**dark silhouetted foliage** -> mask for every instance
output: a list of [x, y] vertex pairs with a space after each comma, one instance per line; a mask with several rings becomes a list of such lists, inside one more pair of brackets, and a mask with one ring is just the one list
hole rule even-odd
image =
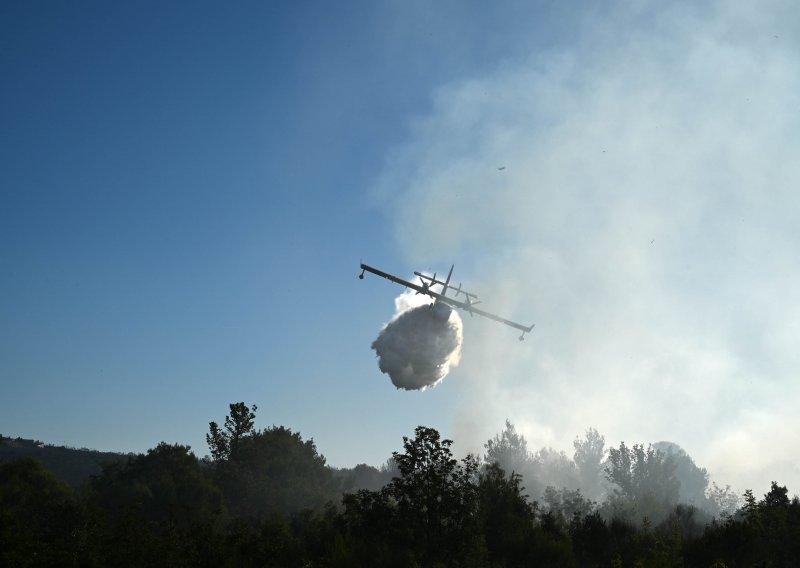
[[196, 538], [204, 534], [214, 534], [222, 525], [225, 514], [222, 495], [203, 466], [186, 446], [162, 443], [145, 454], [130, 459], [124, 464], [113, 464], [105, 467], [102, 474], [93, 480], [90, 501], [96, 516], [96, 537], [101, 544], [103, 565], [120, 565], [132, 562], [149, 564], [169, 560], [172, 565], [194, 565], [202, 558], [208, 558], [207, 540]]
[[680, 484], [675, 475], [676, 464], [673, 456], [657, 450], [651, 445], [646, 448], [642, 445], [636, 444], [629, 448], [622, 442], [619, 448], [610, 448], [606, 465], [607, 480], [613, 484], [613, 490], [606, 504], [612, 515], [638, 524], [646, 519], [651, 523], [660, 523], [678, 502]]
[[17, 438], [4, 438], [0, 436], [0, 463], [16, 460], [23, 457], [31, 457], [39, 461], [60, 480], [76, 488], [87, 482], [92, 475], [97, 475], [101, 472], [103, 464], [107, 463], [124, 461], [129, 457], [125, 454], [110, 452], [101, 452], [84, 448], [80, 449], [46, 444], [36, 440]]
[[[665, 452], [639, 445], [611, 448], [605, 460], [604, 439], [591, 429], [584, 440], [576, 440], [574, 460], [548, 449], [531, 454], [509, 422], [504, 433], [487, 443], [487, 463], [482, 465], [472, 456], [454, 459], [450, 440], [442, 439], [436, 429], [419, 426], [381, 470], [362, 464], [350, 470], [331, 470], [312, 442], [283, 426], [255, 429], [255, 406], [235, 403], [222, 431], [211, 422], [208, 440], [214, 460], [198, 460], [188, 447], [163, 443], [143, 454], [107, 464], [79, 492], [53, 476], [40, 462], [28, 457], [0, 463], [0, 566], [144, 566], [413, 567], [641, 566], [672, 567], [799, 566], [800, 562], [800, 501], [775, 481], [760, 501], [748, 489], [739, 510], [729, 488], [707, 490], [707, 474], [686, 455], [671, 447]], [[596, 502], [572, 485], [576, 479], [588, 480], [600, 495], [604, 489], [596, 477], [603, 466], [612, 490], [605, 501]], [[528, 496], [521, 472], [503, 470], [501, 460], [525, 469], [538, 487], [548, 479], [562, 482], [546, 486], [533, 500]], [[710, 513], [690, 503], [680, 503], [680, 495], [715, 505]]]
[[225, 429], [221, 430], [215, 421], [209, 422], [209, 432], [206, 437], [212, 456], [216, 460], [237, 460], [240, 446], [243, 440], [255, 434], [254, 425], [255, 413], [258, 407], [254, 404], [250, 410], [243, 401], [229, 405], [230, 413], [225, 420]]
[[60, 481], [37, 460], [27, 457], [15, 461], [0, 464], [0, 566], [77, 565], [82, 550], [86, 545], [87, 534], [84, 514], [76, 494], [68, 485]]

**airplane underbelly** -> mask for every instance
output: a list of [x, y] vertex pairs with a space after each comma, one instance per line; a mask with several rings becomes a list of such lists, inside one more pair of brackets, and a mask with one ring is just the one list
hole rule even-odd
[[435, 316], [439, 319], [444, 320], [448, 319], [452, 311], [452, 307], [440, 301], [436, 301], [432, 308]]

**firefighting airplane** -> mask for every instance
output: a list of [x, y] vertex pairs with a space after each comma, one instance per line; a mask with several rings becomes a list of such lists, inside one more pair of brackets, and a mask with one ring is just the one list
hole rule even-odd
[[[454, 267], [452, 266], [445, 281], [437, 280], [435, 272], [433, 278], [418, 272], [413, 273], [420, 278], [420, 284], [407, 281], [362, 263], [360, 264], [361, 272], [358, 278], [363, 279], [365, 272], [369, 272], [416, 291], [419, 294], [424, 294], [434, 299], [434, 305], [444, 304], [450, 307], [454, 307], [467, 311], [470, 315], [477, 314], [507, 325], [521, 331], [520, 341], [524, 340], [524, 335], [532, 330], [535, 324], [528, 327], [474, 307], [474, 305], [480, 302], [475, 294], [462, 290], [461, 283], [456, 287], [449, 284]], [[462, 301], [446, 296], [448, 289], [456, 291], [455, 296], [463, 294], [466, 300]], [[442, 285], [441, 292], [436, 292], [431, 289], [435, 285]]]

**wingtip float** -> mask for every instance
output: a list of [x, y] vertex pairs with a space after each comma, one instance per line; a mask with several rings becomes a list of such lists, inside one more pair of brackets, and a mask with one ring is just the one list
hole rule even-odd
[[[415, 271], [414, 274], [420, 278], [420, 283], [416, 284], [387, 273], [363, 263], [360, 264], [361, 272], [358, 277], [363, 280], [366, 271], [413, 290], [418, 294], [424, 294], [434, 299], [433, 306], [442, 305], [463, 310], [471, 315], [476, 314], [506, 325], [521, 331], [520, 341], [524, 340], [525, 334], [531, 332], [535, 325], [526, 326], [474, 307], [479, 302], [477, 295], [463, 290], [460, 282], [457, 287], [450, 284], [451, 277], [455, 265], [452, 265], [445, 281], [436, 279], [436, 274], [431, 277]], [[446, 296], [447, 290], [456, 290], [455, 298]], [[442, 287], [440, 293], [431, 289], [437, 284]], [[459, 295], [463, 295], [465, 299], [463, 301], [456, 299]]]

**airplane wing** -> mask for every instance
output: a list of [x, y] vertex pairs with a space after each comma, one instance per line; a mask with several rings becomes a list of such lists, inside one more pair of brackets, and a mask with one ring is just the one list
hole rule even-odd
[[363, 272], [367, 271], [401, 285], [414, 290], [418, 292], [438, 299], [440, 295], [432, 291], [428, 288], [402, 279], [362, 263], [361, 263], [360, 267], [362, 270], [361, 278], [363, 278]]
[[444, 302], [466, 311], [472, 314], [476, 314], [510, 326], [523, 332], [523, 334], [520, 339], [527, 333], [531, 331], [535, 325], [526, 326], [501, 317], [491, 313], [471, 306], [466, 303], [453, 300], [449, 298], [443, 298]]
[[477, 294], [472, 293], [465, 290], [461, 289], [461, 285], [457, 286], [450, 285], [449, 282], [445, 282], [419, 272], [415, 270], [414, 274], [420, 277], [421, 279], [429, 281], [431, 285], [438, 284], [444, 286], [448, 289], [456, 290], [456, 296], [462, 293], [465, 297], [470, 298], [477, 300], [478, 298]]
[[[523, 341], [525, 333], [529, 333], [535, 325], [527, 326], [520, 324], [483, 310], [473, 307], [474, 303], [463, 302], [446, 296], [433, 291], [427, 286], [422, 286], [394, 276], [377, 269], [361, 263], [362, 274], [358, 277], [363, 278], [364, 270], [379, 276], [428, 296], [456, 308], [491, 319], [497, 322], [505, 324], [522, 332], [519, 339]], [[431, 278], [432, 283], [440, 283]]]

